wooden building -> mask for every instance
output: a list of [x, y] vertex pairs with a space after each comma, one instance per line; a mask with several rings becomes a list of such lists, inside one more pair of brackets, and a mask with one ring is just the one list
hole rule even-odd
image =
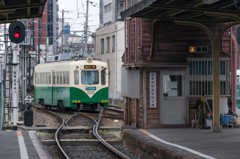
[[[197, 101], [204, 92], [207, 98], [211, 99], [213, 95], [213, 80], [212, 48], [210, 36], [204, 30], [194, 26], [183, 25], [179, 25], [172, 21], [161, 20], [146, 18], [125, 18], [125, 52], [122, 58], [123, 62], [122, 75], [122, 96], [124, 96], [124, 103], [125, 113], [124, 117], [126, 125], [133, 125], [140, 128], [173, 127], [185, 127], [189, 125], [189, 110], [196, 105]], [[232, 53], [235, 51], [232, 49], [237, 47], [236, 40], [232, 35], [231, 28], [224, 32], [220, 42], [220, 98], [227, 100], [231, 99], [232, 89], [230, 78]], [[215, 38], [228, 23], [204, 23], [212, 32]], [[125, 0], [125, 8], [128, 8], [138, 2], [133, 0]]]

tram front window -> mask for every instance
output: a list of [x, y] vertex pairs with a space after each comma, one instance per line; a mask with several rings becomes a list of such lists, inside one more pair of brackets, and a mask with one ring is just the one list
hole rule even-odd
[[95, 85], [99, 84], [99, 72], [97, 71], [82, 71], [81, 75], [82, 79], [82, 84], [87, 85]]

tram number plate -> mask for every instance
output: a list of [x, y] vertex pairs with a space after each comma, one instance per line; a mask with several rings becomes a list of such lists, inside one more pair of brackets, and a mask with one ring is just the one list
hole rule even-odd
[[96, 87], [86, 87], [86, 90], [96, 90]]
[[84, 65], [84, 69], [96, 69], [96, 65]]

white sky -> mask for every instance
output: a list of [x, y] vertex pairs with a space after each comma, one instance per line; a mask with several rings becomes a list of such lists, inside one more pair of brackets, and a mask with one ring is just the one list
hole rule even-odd
[[[69, 13], [64, 12], [65, 22], [69, 22], [71, 26], [71, 31], [78, 30], [76, 31], [80, 31], [84, 29], [85, 16], [83, 14], [79, 14], [79, 18], [77, 20], [77, 1], [78, 1], [78, 12], [81, 13], [86, 13], [86, 0], [63, 0], [58, 0], [59, 7], [59, 11], [63, 11], [61, 10], [64, 9], [64, 11], [69, 11]], [[99, 0], [90, 0], [89, 1], [94, 3], [92, 4], [97, 4], [96, 7], [89, 3], [89, 30], [93, 32], [98, 28], [99, 24]], [[62, 18], [62, 12], [59, 12], [59, 18]], [[76, 33], [76, 34], [81, 35], [82, 33], [78, 32], [80, 33]], [[66, 19], [68, 18], [73, 18], [71, 19]], [[84, 10], [83, 8], [84, 6]]]

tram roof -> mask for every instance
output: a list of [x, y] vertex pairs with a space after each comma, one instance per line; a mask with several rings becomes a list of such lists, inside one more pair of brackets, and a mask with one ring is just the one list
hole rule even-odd
[[107, 65], [107, 63], [102, 61], [94, 60], [90, 63], [89, 63], [85, 60], [79, 60], [75, 61], [68, 61], [54, 62], [39, 64], [35, 67], [47, 67], [51, 65], [51, 66], [66, 65], [75, 65], [79, 64], [84, 65]]
[[143, 0], [123, 11], [121, 14], [122, 19], [129, 17], [149, 18], [162, 20], [179, 21], [187, 21], [205, 23], [215, 23], [232, 22], [238, 20], [240, 14], [240, 10], [236, 8], [235, 3], [234, 5], [234, 0]]
[[25, 19], [41, 17], [43, 13], [44, 6], [47, 0], [0, 0], [0, 23], [12, 23], [14, 22], [18, 19]]

